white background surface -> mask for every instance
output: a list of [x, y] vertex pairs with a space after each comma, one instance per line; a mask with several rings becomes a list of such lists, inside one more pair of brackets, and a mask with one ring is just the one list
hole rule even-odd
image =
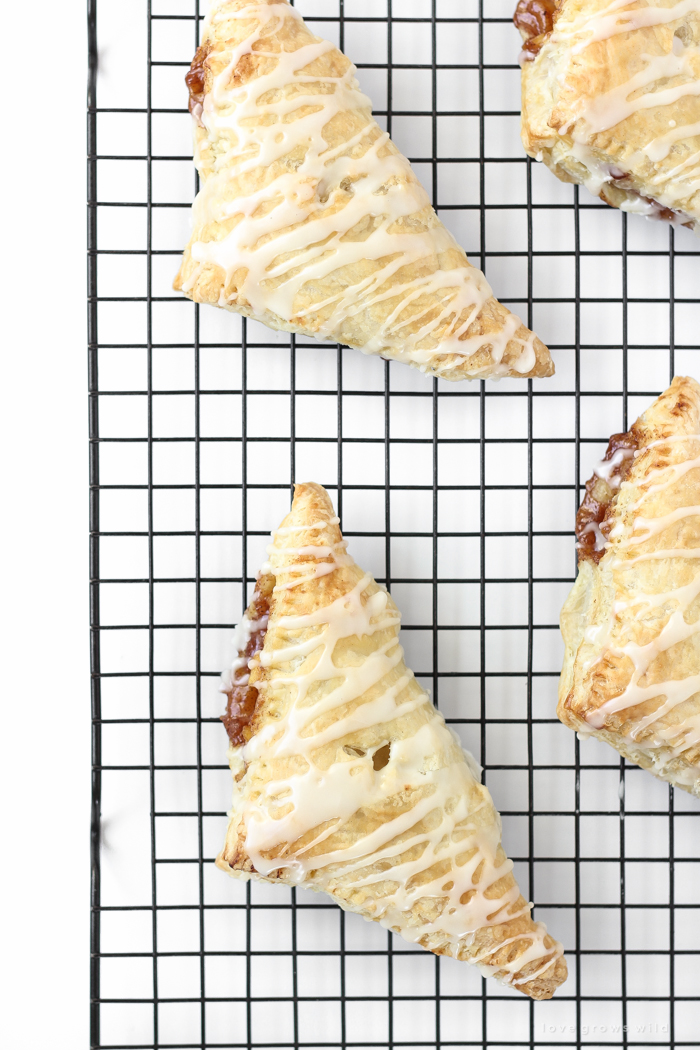
[[[146, 160], [146, 114], [101, 112], [107, 107], [144, 109], [148, 100], [147, 24], [143, 0], [100, 1], [97, 119], [100, 479], [100, 617], [103, 783], [101, 1038], [104, 1045], [293, 1045], [296, 1025], [300, 1044], [340, 1045], [343, 1014], [349, 1044], [388, 1046], [390, 1017], [397, 1045], [435, 1045], [439, 1015], [441, 1040], [468, 1043], [484, 1036], [489, 1044], [575, 1042], [579, 979], [581, 1039], [620, 1042], [624, 987], [632, 1033], [662, 1043], [670, 1037], [670, 827], [675, 833], [675, 949], [695, 951], [700, 942], [695, 799], [675, 791], [675, 817], [668, 818], [669, 788], [633, 766], [621, 774], [618, 753], [594, 740], [580, 745], [580, 791], [576, 794], [577, 738], [554, 718], [562, 650], [557, 616], [573, 578], [575, 483], [589, 477], [611, 434], [625, 428], [621, 390], [626, 363], [631, 422], [669, 382], [668, 226], [622, 215], [581, 190], [578, 234], [582, 251], [577, 286], [575, 193], [540, 165], [531, 165], [532, 239], [528, 245], [527, 164], [518, 133], [518, 36], [511, 22], [512, 0], [488, 0], [484, 30], [485, 233], [487, 274], [501, 300], [527, 311], [529, 245], [532, 249], [533, 326], [552, 349], [557, 375], [532, 382], [533, 539], [528, 544], [528, 385], [518, 378], [487, 384], [483, 407], [477, 385], [439, 383], [434, 416], [431, 383], [416, 371], [348, 350], [338, 353], [300, 336], [292, 357], [287, 336], [247, 323], [246, 439], [243, 443], [241, 320], [224, 311], [194, 305], [171, 293], [195, 183], [182, 79], [195, 44], [192, 0], [157, 0], [150, 29], [153, 161]], [[503, 839], [523, 892], [569, 953], [570, 977], [552, 1002], [530, 1004], [518, 993], [487, 980], [483, 1016], [479, 972], [449, 959], [438, 960], [310, 893], [274, 886], [251, 884], [250, 934], [242, 920], [247, 888], [214, 869], [231, 799], [217, 675], [230, 660], [233, 625], [241, 611], [242, 523], [246, 522], [248, 579], [264, 560], [267, 537], [288, 510], [293, 446], [296, 479], [321, 481], [337, 497], [339, 389], [342, 409], [342, 525], [353, 557], [388, 585], [402, 612], [405, 657], [485, 770], [484, 778], [503, 817]], [[395, 0], [393, 35], [394, 72], [392, 136], [413, 163], [442, 216], [475, 261], [481, 244], [478, 122], [479, 86], [474, 66], [480, 32], [474, 20], [436, 25], [436, 123], [434, 132], [430, 63], [431, 35], [417, 18], [430, 17], [431, 0]], [[383, 0], [345, 0], [345, 48], [360, 64], [358, 78], [385, 120], [388, 44]], [[697, 373], [698, 303], [675, 304], [676, 371]], [[698, 290], [699, 242], [685, 229], [675, 234], [675, 295], [690, 300]], [[296, 0], [314, 31], [337, 40], [337, 17], [338, 0]], [[676, 996], [693, 995], [700, 956], [683, 955], [676, 968]], [[436, 0], [437, 18], [476, 16], [475, 0]], [[692, 1003], [686, 998], [675, 1006], [676, 1039], [693, 1040]], [[528, 600], [532, 600], [532, 733], [527, 731]], [[481, 408], [484, 414], [484, 557], [479, 550]], [[482, 571], [485, 687], [481, 710], [479, 625]], [[434, 437], [437, 445], [437, 536], [432, 537]], [[390, 497], [386, 504], [385, 408], [388, 412]], [[577, 287], [580, 294], [580, 377], [575, 352]], [[578, 387], [581, 476], [574, 460]], [[150, 192], [153, 207], [148, 264], [145, 214]], [[292, 1003], [295, 934], [299, 1003]], [[249, 487], [245, 503], [240, 492], [244, 456]], [[625, 290], [622, 246], [629, 252]], [[532, 553], [533, 585], [524, 579]], [[151, 513], [145, 486], [154, 483]], [[342, 929], [348, 954], [339, 960]]]
[[[85, 1047], [88, 1040], [89, 764], [87, 422], [85, 330], [85, 15], [82, 0], [67, 4], [39, 0], [29, 15], [15, 8], [5, 24], [13, 44], [5, 82], [22, 86], [7, 113], [4, 223], [3, 394], [2, 416], [5, 490], [3, 526], [3, 636], [6, 679], [3, 733], [4, 866], [4, 1006], [0, 1018], [0, 1039], [12, 1050]], [[582, 342], [612, 344], [604, 351], [585, 351], [581, 357], [583, 390], [620, 389], [619, 309], [592, 303], [582, 308]], [[535, 258], [535, 295], [556, 301], [535, 305], [535, 327], [552, 344], [572, 344], [572, 308], [556, 299], [571, 296], [571, 259], [555, 263], [545, 255]], [[572, 354], [559, 351], [556, 379], [545, 381], [563, 394], [536, 417], [537, 434], [568, 434], [571, 423]], [[619, 264], [603, 256], [582, 261], [584, 296], [618, 295]], [[630, 388], [661, 389], [666, 384], [667, 354], [630, 352]], [[665, 343], [666, 309], [641, 304], [630, 312], [630, 341]], [[583, 224], [584, 247], [618, 245], [620, 216], [612, 211], [590, 210]], [[583, 401], [585, 435], [601, 437], [620, 427], [619, 400]], [[535, 250], [570, 248], [572, 226], [552, 213], [535, 213]], [[488, 248], [507, 251], [515, 231], [522, 244], [522, 211], [489, 213]], [[503, 298], [522, 295], [521, 259], [490, 259], [489, 276]], [[348, 352], [345, 377], [349, 385], [369, 389], [382, 382], [382, 364]], [[630, 244], [643, 250], [664, 250], [666, 229], [636, 220], [629, 223]], [[640, 792], [629, 801], [665, 811], [665, 789], [635, 770], [627, 778]], [[571, 192], [539, 167], [533, 171], [535, 202], [570, 201]], [[630, 295], [658, 295], [660, 275], [637, 259], [630, 264]], [[396, 77], [395, 108], [418, 109], [424, 97], [419, 76]], [[324, 351], [300, 349], [297, 366], [307, 386], [324, 383]], [[114, 12], [143, 73], [142, 35], [131, 35], [123, 14], [134, 7], [103, 0], [103, 27]], [[402, 555], [396, 545], [393, 575], [423, 575], [430, 554], [413, 546]], [[257, 505], [255, 528], [274, 528], [284, 511], [285, 492]], [[417, 626], [421, 606], [418, 583], [394, 588], [407, 622]], [[500, 183], [503, 169], [491, 168], [487, 192], [500, 202], [517, 201], [516, 174]], [[421, 134], [421, 117], [395, 120], [396, 141], [410, 153], [426, 153], [410, 137]], [[488, 781], [501, 808], [517, 809], [518, 783], [492, 773]], [[351, 540], [351, 553], [381, 576], [382, 543]], [[479, 243], [470, 212], [443, 214], [471, 252]], [[608, 807], [618, 788], [615, 777], [598, 777], [586, 798]], [[519, 762], [519, 744], [500, 731], [488, 745], [492, 762], [500, 745], [505, 762]], [[526, 422], [491, 400], [487, 426], [522, 428]], [[697, 257], [681, 261], [676, 294], [688, 296], [698, 274]], [[357, 505], [353, 529], [382, 529], [382, 515], [370, 520], [368, 502]], [[424, 379], [392, 365], [394, 389], [416, 390]], [[253, 384], [286, 384], [286, 373], [276, 376], [274, 350]], [[193, 179], [189, 162], [181, 163], [182, 178], [167, 191], [189, 201]], [[680, 341], [693, 342], [697, 316], [679, 308]], [[494, 616], [522, 612], [509, 585]], [[416, 667], [422, 658], [420, 630], [403, 638]], [[699, 375], [691, 351], [677, 351], [677, 371]], [[552, 528], [569, 528], [572, 522], [550, 524], [562, 501], [554, 498], [539, 511]], [[202, 321], [211, 331], [236, 319], [203, 309]], [[211, 657], [211, 670], [220, 667], [229, 649], [224, 630]], [[311, 475], [319, 462], [301, 460], [314, 446], [298, 445], [298, 473]], [[491, 83], [491, 104], [513, 84], [510, 71]], [[371, 466], [382, 483], [381, 417]], [[618, 763], [612, 751], [592, 753], [590, 744], [582, 761]], [[602, 449], [587, 444], [582, 469], [584, 478]], [[415, 514], [415, 505], [393, 507], [393, 529], [402, 528], [401, 514]], [[250, 553], [250, 571], [262, 557], [264, 541], [256, 537]], [[552, 623], [564, 592], [558, 591], [542, 615]], [[562, 446], [562, 479], [574, 480], [566, 446]], [[556, 1001], [544, 1016], [570, 1022], [565, 1002], [558, 1014]], [[381, 103], [381, 87], [365, 70], [366, 87]], [[368, 417], [347, 414], [347, 428], [368, 426]], [[454, 192], [471, 192], [468, 164]], [[562, 895], [540, 875], [539, 894]], [[514, 502], [506, 502], [493, 513], [515, 518]], [[321, 481], [332, 481], [333, 459], [323, 463]], [[216, 884], [216, 890], [234, 901], [234, 884]], [[558, 787], [542, 780], [543, 806]], [[493, 461], [488, 468], [503, 479], [508, 464]], [[376, 929], [357, 922], [357, 937], [371, 937]], [[520, 157], [516, 135], [501, 146]], [[639, 830], [637, 852], [643, 850], [649, 824]], [[469, 726], [467, 743], [476, 750], [479, 734]], [[631, 399], [630, 418], [649, 402]], [[449, 612], [469, 623], [470, 607]], [[189, 61], [190, 40], [174, 56]], [[690, 235], [681, 230], [679, 242], [692, 251]], [[189, 137], [188, 118], [183, 114], [177, 125]], [[511, 3], [498, 2], [498, 14], [509, 14]], [[124, 79], [114, 78], [114, 90], [124, 90]], [[317, 426], [332, 428], [332, 413]], [[461, 1008], [454, 1022], [462, 1026], [466, 1015]], [[678, 808], [696, 805], [683, 795]], [[356, 469], [367, 478], [367, 459]], [[224, 366], [213, 353], [211, 369]], [[212, 607], [212, 620], [227, 619]], [[230, 789], [221, 778], [222, 800]], [[514, 1037], [507, 1024], [501, 1038]]]
[[88, 1045], [90, 730], [88, 643], [87, 436], [85, 289], [85, 8], [80, 1], [37, 0], [34, 4], [7, 5], [3, 12], [4, 142], [2, 225], [3, 258], [2, 305], [2, 516], [2, 790], [2, 1009], [0, 1013], [0, 1043], [9, 1050], [77, 1050]]

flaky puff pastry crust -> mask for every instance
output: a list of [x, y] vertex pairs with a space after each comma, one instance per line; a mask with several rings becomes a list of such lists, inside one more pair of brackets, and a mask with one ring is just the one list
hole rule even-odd
[[[527, 154], [543, 162], [563, 181], [583, 184], [609, 205], [700, 230], [700, 0], [529, 0], [521, 0], [515, 16], [526, 42], [522, 57], [522, 138]], [[527, 30], [528, 13], [535, 15], [533, 3], [543, 9], [539, 17], [530, 17], [531, 28]], [[547, 22], [547, 32], [533, 39], [528, 37]]]
[[700, 797], [700, 387], [694, 379], [676, 377], [671, 385], [631, 427], [626, 449], [601, 462], [587, 492], [603, 502], [598, 551], [581, 548], [578, 579], [561, 613], [561, 627], [565, 644], [565, 659], [560, 682], [558, 714], [563, 723], [580, 732], [606, 741], [631, 761], [676, 786]]
[[269, 327], [341, 343], [402, 361], [447, 380], [509, 376], [549, 376], [555, 371], [548, 350], [515, 316], [495, 299], [483, 274], [469, 263], [465, 254], [438, 218], [411, 167], [372, 117], [370, 100], [360, 92], [351, 62], [330, 43], [315, 36], [287, 0], [215, 0], [205, 23], [203, 39], [188, 76], [195, 118], [195, 161], [203, 183], [193, 208], [193, 232], [174, 286], [197, 302], [214, 304], [264, 322]]
[[329, 497], [321, 485], [297, 485], [291, 512], [274, 535], [264, 576], [275, 576], [263, 649], [249, 661], [249, 685], [258, 691], [254, 714], [244, 733], [247, 743], [229, 749], [235, 792], [226, 841], [216, 865], [233, 875], [326, 891], [341, 907], [375, 921], [431, 951], [476, 963], [483, 971], [537, 999], [549, 998], [568, 973], [561, 946], [531, 916], [501, 845], [501, 821], [477, 768], [404, 662], [399, 639], [400, 616], [389, 595], [348, 556]]

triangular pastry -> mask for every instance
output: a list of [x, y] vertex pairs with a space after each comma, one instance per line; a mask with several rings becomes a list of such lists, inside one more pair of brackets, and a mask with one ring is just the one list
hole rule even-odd
[[597, 197], [623, 210], [686, 225], [700, 233], [700, 3], [696, 0], [557, 0], [519, 0], [514, 18], [524, 41], [522, 54], [522, 138], [527, 154], [543, 162], [563, 181], [583, 184]]
[[195, 125], [195, 162], [203, 183], [193, 208], [193, 232], [174, 286], [197, 302], [215, 304], [263, 322], [273, 328], [351, 345], [367, 353], [400, 360], [445, 379], [551, 375], [554, 369], [548, 350], [516, 317], [496, 300], [483, 274], [468, 263], [466, 255], [438, 218], [412, 168], [372, 117], [371, 102], [359, 89], [352, 63], [331, 43], [315, 36], [287, 0], [215, 0], [205, 22], [202, 40], [187, 77]]
[[225, 845], [216, 864], [231, 875], [326, 891], [341, 907], [373, 920], [429, 950], [478, 964], [481, 971], [537, 999], [548, 999], [567, 974], [561, 946], [531, 917], [500, 843], [502, 823], [486, 788], [479, 783], [479, 769], [405, 664], [398, 638], [400, 617], [388, 593], [349, 557], [328, 495], [319, 484], [297, 485], [292, 510], [275, 534], [252, 601], [236, 633], [237, 656], [222, 685], [229, 698], [224, 721], [230, 737], [230, 764], [234, 777], [234, 800]]
[[700, 385], [692, 378], [678, 377], [626, 433], [612, 436], [605, 458], [589, 481], [577, 519], [579, 569], [577, 581], [561, 612], [561, 625], [566, 651], [560, 684], [558, 714], [563, 723], [580, 732], [607, 741], [624, 756], [672, 784], [700, 797]]

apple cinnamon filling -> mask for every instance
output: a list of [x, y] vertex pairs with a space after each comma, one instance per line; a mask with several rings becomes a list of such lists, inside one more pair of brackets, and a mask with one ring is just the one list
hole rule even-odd
[[614, 498], [631, 467], [638, 444], [636, 435], [631, 431], [612, 435], [605, 455], [597, 470], [586, 484], [586, 490], [576, 518], [576, 533], [579, 564], [586, 559], [598, 564], [603, 555], [611, 520]]
[[676, 211], [661, 204], [653, 198], [644, 195], [635, 190], [629, 190], [645, 203], [650, 205], [652, 209], [648, 217], [654, 219], [666, 221], [676, 225], [681, 225], [692, 230], [695, 226], [695, 220], [691, 217], [682, 212]]
[[558, 0], [519, 0], [514, 16], [513, 21], [523, 37], [522, 49], [527, 60], [532, 60], [540, 50], [552, 31], [555, 23], [559, 5]]
[[211, 50], [211, 44], [207, 43], [198, 47], [188, 72], [184, 78], [189, 92], [189, 102], [188, 107], [190, 112], [201, 126], [201, 117], [204, 98], [206, 92], [208, 71], [204, 64]]
[[258, 579], [252, 601], [246, 611], [244, 620], [249, 628], [246, 644], [238, 653], [230, 683], [230, 688], [226, 689], [227, 701], [225, 713], [221, 718], [231, 743], [235, 747], [243, 745], [250, 737], [249, 726], [255, 712], [258, 696], [258, 690], [249, 684], [249, 661], [261, 651], [264, 645], [274, 581], [274, 575], [263, 575]]

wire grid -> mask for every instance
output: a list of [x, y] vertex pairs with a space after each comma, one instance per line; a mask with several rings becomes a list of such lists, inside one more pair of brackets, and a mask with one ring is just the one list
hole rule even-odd
[[[355, 1047], [697, 1045], [700, 915], [698, 802], [659, 783], [595, 741], [582, 744], [553, 717], [561, 650], [557, 613], [575, 575], [572, 524], [584, 482], [612, 432], [624, 429], [678, 371], [697, 375], [699, 251], [693, 236], [608, 209], [525, 158], [518, 140], [518, 41], [506, 0], [297, 0], [313, 29], [347, 49], [382, 121], [410, 158], [441, 216], [509, 304], [550, 344], [558, 369], [553, 380], [450, 385], [359, 353], [290, 337], [173, 295], [170, 286], [187, 233], [187, 209], [196, 190], [183, 76], [200, 37], [199, 0], [90, 0], [89, 158], [88, 162], [92, 657], [94, 735], [91, 1046], [96, 1047]], [[435, 958], [309, 892], [234, 882], [212, 867], [224, 833], [230, 788], [217, 673], [231, 660], [230, 634], [251, 589], [270, 531], [287, 511], [293, 479], [322, 481], [336, 500], [351, 553], [389, 587], [403, 612], [406, 658], [485, 770], [521, 886], [567, 950], [570, 978], [550, 1003], [534, 1004], [452, 960]]]

